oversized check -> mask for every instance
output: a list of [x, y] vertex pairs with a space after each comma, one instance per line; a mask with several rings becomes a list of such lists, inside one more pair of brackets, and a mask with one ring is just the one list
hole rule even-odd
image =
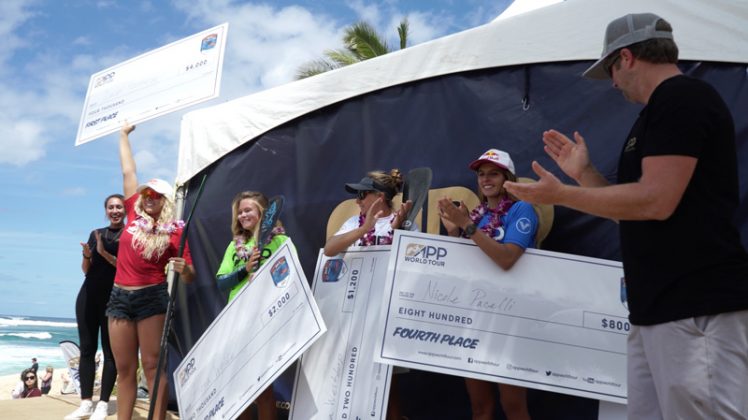
[[312, 344], [324, 334], [326, 328], [289, 239], [273, 255], [257, 272], [255, 278], [221, 312], [174, 371], [174, 381], [182, 419], [225, 418], [235, 418]]
[[314, 295], [329, 332], [314, 344], [302, 357], [297, 369], [290, 419], [308, 420], [369, 419], [383, 419], [385, 416], [392, 366], [373, 362], [374, 345], [376, 339], [383, 287], [391, 246], [374, 246], [370, 247], [351, 247], [340, 257], [326, 258], [321, 251], [318, 260], [313, 287]]
[[376, 355], [377, 361], [437, 372], [552, 391], [619, 403], [626, 403], [626, 341], [629, 328], [628, 311], [621, 298], [622, 266], [617, 262], [529, 249], [509, 271], [502, 270], [470, 240], [401, 231], [395, 231], [384, 294], [381, 334]]
[[228, 23], [220, 25], [146, 53], [106, 69], [91, 76], [82, 112], [75, 144], [79, 145], [119, 130], [124, 119], [134, 124], [217, 97], [220, 92], [220, 84]]

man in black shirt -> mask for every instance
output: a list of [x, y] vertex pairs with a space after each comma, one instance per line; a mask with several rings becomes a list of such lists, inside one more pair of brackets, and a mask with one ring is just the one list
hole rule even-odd
[[682, 75], [677, 65], [678, 52], [669, 23], [652, 13], [621, 16], [607, 26], [603, 56], [584, 73], [587, 78], [611, 79], [627, 100], [645, 105], [622, 146], [617, 185], [610, 185], [591, 163], [583, 137], [574, 132], [575, 141], [552, 129], [543, 134], [546, 151], [566, 174], [581, 186], [565, 185], [534, 161], [533, 168], [540, 178], [536, 184], [505, 183], [505, 188], [523, 201], [557, 204], [620, 221], [621, 246], [632, 328], [628, 340], [628, 415], [630, 419], [748, 418], [748, 258], [732, 220], [739, 201], [734, 123], [727, 107], [717, 92], [704, 82]]

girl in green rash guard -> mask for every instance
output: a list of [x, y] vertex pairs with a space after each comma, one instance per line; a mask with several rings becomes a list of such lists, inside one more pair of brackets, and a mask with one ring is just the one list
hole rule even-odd
[[[238, 193], [232, 202], [232, 222], [231, 227], [233, 238], [226, 249], [223, 260], [216, 275], [219, 290], [229, 291], [229, 301], [233, 300], [237, 293], [248, 284], [252, 277], [255, 269], [264, 264], [272, 255], [288, 238], [279, 221], [273, 229], [270, 242], [264, 248], [261, 253], [257, 246], [260, 225], [264, 212], [268, 205], [268, 200], [262, 193], [249, 191]], [[276, 404], [273, 394], [272, 385], [259, 395], [256, 401], [258, 408], [259, 419], [264, 420], [277, 419]], [[238, 419], [251, 419], [251, 411], [249, 407]]]

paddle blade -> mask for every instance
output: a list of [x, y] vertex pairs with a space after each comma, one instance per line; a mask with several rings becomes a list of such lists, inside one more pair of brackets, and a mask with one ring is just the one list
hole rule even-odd
[[264, 212], [260, 227], [258, 248], [261, 250], [270, 242], [272, 230], [276, 224], [282, 211], [284, 203], [284, 197], [280, 195], [270, 198], [267, 209]]
[[405, 180], [405, 184], [403, 188], [403, 202], [410, 200], [414, 203], [402, 224], [402, 229], [407, 230], [412, 230], [413, 222], [418, 213], [422, 208], [428, 195], [432, 179], [432, 170], [427, 167], [423, 167], [410, 170]]

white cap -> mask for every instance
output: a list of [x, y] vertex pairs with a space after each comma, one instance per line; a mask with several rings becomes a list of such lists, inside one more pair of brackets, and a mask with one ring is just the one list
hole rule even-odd
[[512, 159], [508, 153], [497, 149], [490, 149], [485, 152], [477, 159], [472, 162], [468, 167], [472, 170], [477, 170], [482, 163], [491, 163], [503, 169], [508, 170], [511, 174], [516, 176], [515, 169]]
[[174, 194], [174, 190], [171, 185], [167, 182], [161, 179], [153, 178], [148, 181], [144, 184], [137, 187], [136, 192], [141, 193], [144, 189], [149, 188], [163, 195], [172, 201]]

